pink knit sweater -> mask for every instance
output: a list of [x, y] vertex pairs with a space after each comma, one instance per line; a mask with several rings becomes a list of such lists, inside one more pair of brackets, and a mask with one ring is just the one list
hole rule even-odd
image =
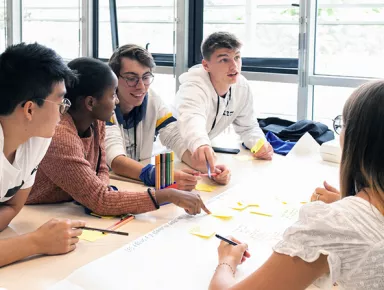
[[[90, 137], [80, 138], [72, 118], [68, 113], [62, 117], [47, 153], [38, 168], [35, 182], [26, 204], [31, 204], [54, 203], [75, 200], [99, 215], [117, 215], [129, 213], [141, 213], [154, 210], [155, 208], [147, 192], [130, 192], [121, 190], [117, 191], [109, 190], [109, 177], [108, 168], [106, 164], [105, 149], [105, 124], [98, 120], [92, 130]], [[96, 174], [96, 170], [99, 154], [99, 146], [101, 150], [101, 160], [98, 174]]]

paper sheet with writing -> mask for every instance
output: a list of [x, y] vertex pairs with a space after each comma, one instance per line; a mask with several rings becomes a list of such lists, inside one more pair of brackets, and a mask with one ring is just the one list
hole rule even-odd
[[[77, 270], [65, 279], [51, 288], [55, 290], [114, 289], [181, 289], [186, 290], [207, 289], [210, 280], [217, 264], [217, 247], [220, 241], [213, 236], [203, 237], [191, 233], [191, 229], [197, 228], [201, 231], [213, 231], [222, 235], [232, 235], [247, 243], [252, 257], [245, 263], [238, 268], [236, 279], [241, 279], [254, 271], [265, 262], [272, 252], [272, 247], [280, 240], [285, 229], [296, 220], [303, 201], [308, 201], [313, 190], [325, 179], [334, 184], [337, 179], [338, 171], [337, 167], [322, 164], [318, 162], [308, 163], [307, 160], [302, 161], [289, 159], [277, 159], [272, 162], [280, 163], [270, 167], [266, 167], [251, 176], [247, 176], [242, 183], [234, 186], [222, 194], [209, 201], [207, 205], [211, 211], [231, 211], [233, 216], [229, 218], [221, 218], [210, 215], [203, 214], [196, 216], [183, 215], [160, 227], [124, 247]], [[232, 209], [233, 204], [256, 204], [260, 207], [250, 206], [240, 210]], [[262, 212], [268, 212], [271, 216], [252, 214], [251, 211]]]

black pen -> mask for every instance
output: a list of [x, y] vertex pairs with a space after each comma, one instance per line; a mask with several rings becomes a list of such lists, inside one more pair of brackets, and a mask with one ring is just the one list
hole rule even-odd
[[108, 233], [112, 234], [123, 235], [127, 236], [130, 234], [126, 232], [125, 232], [109, 230], [105, 229], [95, 228], [89, 227], [83, 226], [85, 227], [79, 227], [79, 229], [89, 230], [94, 231], [98, 231], [104, 233]]
[[214, 235], [217, 237], [217, 238], [222, 240], [230, 244], [231, 245], [235, 246], [238, 245], [238, 244], [232, 241], [217, 234]]

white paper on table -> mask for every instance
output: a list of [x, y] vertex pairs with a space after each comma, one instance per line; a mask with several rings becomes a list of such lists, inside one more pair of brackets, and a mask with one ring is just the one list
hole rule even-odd
[[252, 257], [239, 267], [235, 279], [240, 280], [253, 272], [265, 262], [272, 253], [272, 248], [281, 238], [285, 229], [296, 221], [303, 197], [308, 199], [316, 186], [319, 178], [326, 178], [337, 174], [337, 168], [324, 165], [317, 162], [308, 162], [309, 167], [297, 166], [297, 159], [280, 159], [275, 166], [261, 167], [259, 171], [243, 173], [245, 179], [222, 194], [208, 201], [207, 207], [212, 210], [228, 207], [239, 201], [259, 202], [261, 210], [264, 206], [273, 208], [272, 218], [250, 213], [250, 208], [240, 211], [233, 210], [234, 216], [230, 219], [220, 219], [204, 214], [193, 216], [183, 215], [156, 229], [144, 236], [119, 249], [80, 268], [50, 289], [55, 290], [105, 290], [119, 290], [123, 288], [134, 290], [154, 289], [161, 290], [181, 289], [186, 290], [207, 289], [217, 263], [217, 248], [220, 241], [214, 237], [207, 239], [201, 238], [190, 234], [188, 230], [195, 226], [208, 226], [214, 229], [216, 233], [224, 236], [231, 235], [248, 244]]

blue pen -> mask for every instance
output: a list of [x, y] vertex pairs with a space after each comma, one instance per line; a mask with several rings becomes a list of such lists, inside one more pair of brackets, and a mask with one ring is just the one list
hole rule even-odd
[[211, 178], [211, 173], [210, 166], [207, 160], [206, 166], [207, 164], [208, 173], [208, 177]]

